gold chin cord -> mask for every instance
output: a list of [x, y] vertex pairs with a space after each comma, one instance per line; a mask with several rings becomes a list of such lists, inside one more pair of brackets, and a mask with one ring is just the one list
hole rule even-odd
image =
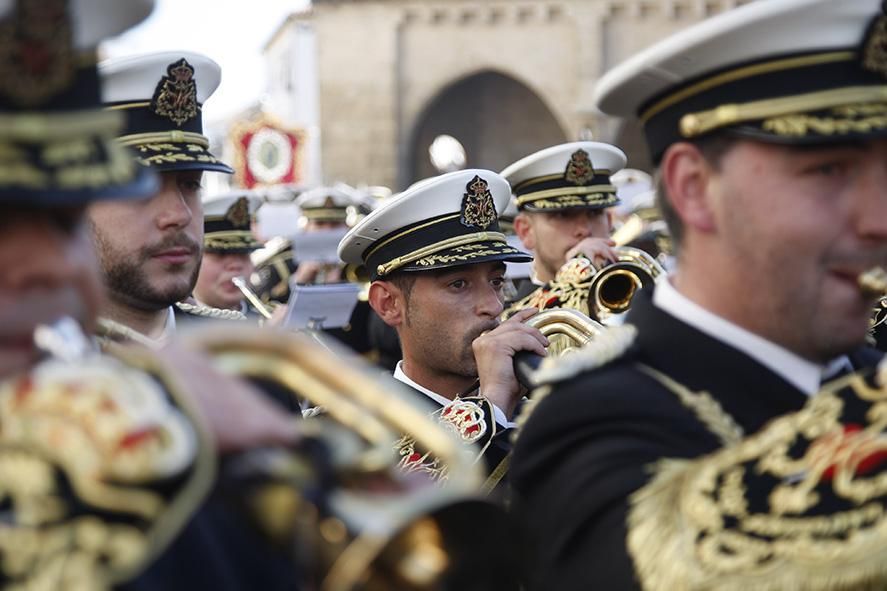
[[[296, 461], [283, 471], [271, 470], [248, 504], [255, 520], [269, 533], [277, 531], [281, 539], [295, 538], [294, 552], [315, 588], [327, 591], [350, 590], [498, 589], [504, 573], [515, 572], [506, 516], [500, 508], [479, 498], [482, 472], [458, 440], [432, 419], [399, 382], [381, 375], [348, 351], [326, 349], [302, 335], [243, 327], [204, 327], [182, 337], [186, 345], [207, 353], [221, 372], [246, 379], [261, 387], [280, 390], [324, 409], [323, 415], [300, 422], [305, 440], [327, 460]], [[444, 485], [400, 469], [394, 443], [404, 435], [415, 439], [416, 449], [438, 458], [447, 469]], [[489, 576], [489, 586], [475, 586]]]

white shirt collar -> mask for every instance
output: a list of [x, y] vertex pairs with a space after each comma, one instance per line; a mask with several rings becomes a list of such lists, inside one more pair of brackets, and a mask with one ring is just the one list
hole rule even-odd
[[161, 346], [165, 345], [171, 341], [176, 331], [176, 321], [174, 311], [174, 307], [170, 306], [168, 309], [168, 315], [163, 330], [157, 339], [153, 339]]
[[402, 368], [403, 361], [401, 360], [397, 362], [393, 376], [394, 378], [426, 395], [428, 397], [442, 406], [446, 406], [452, 401], [443, 396], [436, 393], [422, 386], [415, 382], [406, 375]]
[[[828, 370], [713, 313], [694, 302], [675, 289], [668, 279], [657, 282], [653, 296], [654, 305], [702, 332], [744, 353], [786, 380], [807, 395], [814, 395], [819, 389], [823, 376]], [[842, 357], [829, 364], [828, 369], [837, 364], [849, 363], [846, 357]]]
[[[396, 365], [393, 377], [405, 384], [414, 388], [442, 406], [450, 404], [453, 401], [422, 386], [415, 382], [406, 375], [402, 368], [403, 361], [399, 360]], [[496, 405], [491, 402], [490, 404], [493, 409], [494, 421], [505, 428], [514, 428], [517, 422], [509, 421], [503, 411]]]

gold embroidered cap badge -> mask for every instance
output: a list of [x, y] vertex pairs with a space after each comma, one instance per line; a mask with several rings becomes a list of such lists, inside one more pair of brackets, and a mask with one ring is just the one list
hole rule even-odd
[[595, 172], [587, 152], [581, 149], [572, 154], [565, 171], [565, 180], [573, 183], [577, 185], [586, 185], [595, 177]]
[[16, 104], [40, 105], [68, 88], [75, 82], [77, 68], [67, 0], [18, 0], [6, 18], [0, 20], [0, 96], [5, 96]]
[[198, 115], [197, 90], [194, 74], [195, 69], [183, 58], [167, 66], [167, 75], [162, 78], [156, 87], [151, 103], [151, 110], [159, 116], [168, 118], [180, 127], [185, 123]]
[[460, 222], [466, 226], [473, 226], [483, 229], [488, 228], [497, 218], [496, 208], [487, 182], [477, 175], [467, 184], [465, 193], [462, 200]]
[[880, 14], [874, 18], [866, 33], [863, 43], [861, 59], [863, 68], [867, 70], [881, 75], [882, 77], [887, 78], [887, 2], [882, 4], [882, 10]]
[[241, 228], [248, 229], [250, 224], [249, 205], [246, 197], [240, 197], [228, 209], [225, 216], [228, 221], [236, 228]]

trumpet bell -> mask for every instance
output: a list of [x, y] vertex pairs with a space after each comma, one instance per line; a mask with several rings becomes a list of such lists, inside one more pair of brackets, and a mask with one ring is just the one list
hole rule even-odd
[[562, 308], [542, 311], [527, 320], [526, 324], [538, 329], [548, 339], [550, 344], [547, 350], [550, 355], [560, 355], [570, 350], [580, 348], [606, 329], [605, 326], [576, 310]]
[[654, 258], [642, 250], [630, 247], [616, 248], [618, 256], [617, 261], [598, 270], [591, 281], [589, 299], [589, 315], [604, 323], [614, 316], [624, 313], [630, 308], [631, 302], [638, 290], [652, 286], [658, 278], [665, 274], [664, 270]]
[[617, 317], [627, 311], [635, 294], [641, 289], [652, 285], [660, 277], [665, 275], [664, 268], [651, 256], [642, 250], [630, 247], [620, 247], [616, 249], [618, 257], [616, 261], [598, 269], [584, 256], [578, 256], [568, 261], [559, 271], [555, 279], [526, 297], [511, 304], [504, 314], [508, 316], [525, 307], [535, 307], [540, 310], [557, 309], [573, 309], [603, 324], [613, 323]]

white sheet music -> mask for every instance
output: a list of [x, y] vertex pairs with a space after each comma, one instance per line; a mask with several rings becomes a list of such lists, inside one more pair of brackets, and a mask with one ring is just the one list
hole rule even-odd
[[299, 285], [291, 283], [291, 294], [288, 305], [284, 326], [293, 329], [310, 329], [315, 330], [337, 328], [344, 326], [348, 323], [359, 296], [361, 286], [353, 283], [343, 283], [316, 285]]

